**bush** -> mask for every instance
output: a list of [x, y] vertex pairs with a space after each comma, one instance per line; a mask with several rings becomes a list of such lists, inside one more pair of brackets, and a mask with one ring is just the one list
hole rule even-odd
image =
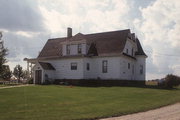
[[33, 78], [31, 78], [28, 80], [28, 84], [33, 84]]
[[165, 77], [164, 86], [166, 88], [172, 88], [176, 86], [180, 85], [180, 77], [179, 77], [175, 75], [169, 74]]

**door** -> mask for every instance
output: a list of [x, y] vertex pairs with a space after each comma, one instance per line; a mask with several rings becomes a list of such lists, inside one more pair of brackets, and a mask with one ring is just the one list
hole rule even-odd
[[36, 70], [35, 73], [35, 84], [41, 84], [42, 78], [42, 70]]

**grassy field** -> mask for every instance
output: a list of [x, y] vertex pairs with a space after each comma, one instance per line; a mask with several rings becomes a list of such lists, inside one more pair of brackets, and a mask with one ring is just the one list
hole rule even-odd
[[49, 86], [32, 86], [16, 88], [4, 89], [0, 89], [0, 120], [57, 120], [82, 119], [106, 117], [127, 114], [135, 112], [143, 111], [151, 109], [173, 103], [180, 102], [180, 86], [176, 89], [170, 90], [166, 90], [146, 88], [126, 87], [79, 87], [59, 86], [51, 85]]

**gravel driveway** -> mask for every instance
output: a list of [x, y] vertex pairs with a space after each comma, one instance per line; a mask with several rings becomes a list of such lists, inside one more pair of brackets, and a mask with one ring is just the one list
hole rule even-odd
[[103, 119], [100, 120], [180, 120], [180, 103], [177, 103], [175, 104], [163, 107], [157, 109], [151, 110], [144, 112], [137, 113], [128, 115], [124, 115], [124, 116], [109, 118]]

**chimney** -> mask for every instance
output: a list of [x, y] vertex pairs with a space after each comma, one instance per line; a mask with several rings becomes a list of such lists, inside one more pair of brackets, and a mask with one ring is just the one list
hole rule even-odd
[[72, 28], [68, 27], [67, 30], [67, 36], [68, 38], [72, 37]]

